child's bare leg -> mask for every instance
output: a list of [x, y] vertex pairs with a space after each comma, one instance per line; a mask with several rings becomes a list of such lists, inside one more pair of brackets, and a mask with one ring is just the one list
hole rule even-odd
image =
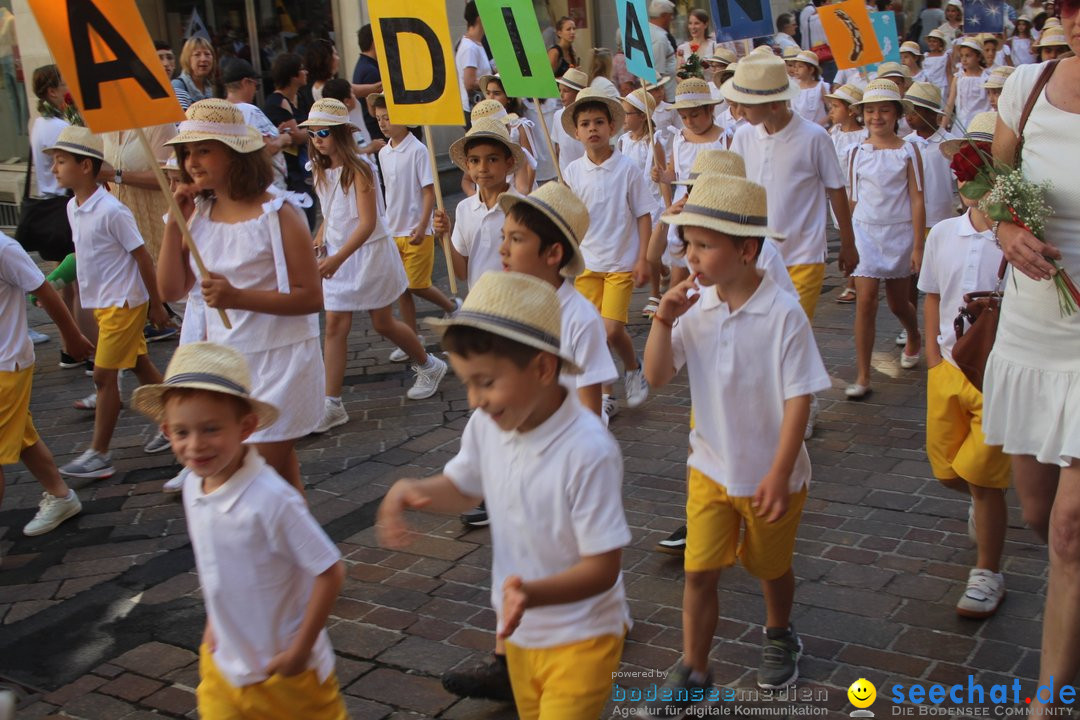
[[91, 447], [96, 451], [105, 455], [108, 451], [121, 407], [121, 402], [118, 384], [118, 370], [95, 366], [93, 378], [97, 393], [95, 416], [95, 422]]
[[[61, 478], [52, 453], [40, 438], [35, 444], [23, 450], [19, 458], [34, 477], [50, 495], [59, 498], [66, 498], [71, 490]], [[2, 500], [3, 477], [0, 471], [0, 502]]]
[[436, 286], [432, 285], [428, 287], [420, 289], [410, 289], [408, 292], [429, 302], [437, 306], [445, 312], [453, 312], [456, 308], [456, 304]]
[[760, 580], [766, 608], [766, 628], [785, 628], [789, 626], [794, 597], [795, 581], [793, 570], [789, 568], [785, 574], [773, 580]]
[[415, 331], [417, 331], [415, 303], [413, 299], [412, 291], [407, 289], [400, 297], [398, 304], [399, 313], [401, 322]]
[[684, 662], [692, 671], [703, 674], [707, 672], [709, 664], [708, 657], [716, 627], [718, 615], [718, 594], [717, 585], [721, 570], [708, 571], [689, 571], [685, 572], [683, 607], [683, 634]]
[[339, 312], [327, 311], [326, 316], [326, 335], [324, 343], [324, 361], [326, 377], [325, 388], [325, 396], [330, 397], [340, 397], [344, 378], [348, 336], [351, 329], [352, 319], [352, 312]]
[[152, 362], [147, 354], [138, 355], [133, 371], [141, 385], [152, 384], [158, 384], [162, 382], [163, 378], [160, 372]]
[[279, 474], [303, 495], [304, 487], [301, 478], [299, 463], [295, 450], [295, 440], [289, 440], [261, 443], [255, 443], [256, 449], [269, 465], [275, 469]]
[[857, 293], [856, 300], [855, 327], [856, 371], [855, 384], [870, 386], [870, 370], [876, 324], [876, 317], [878, 306], [878, 295], [879, 281], [873, 278], [855, 277]]
[[428, 354], [421, 343], [417, 334], [412, 328], [393, 317], [391, 306], [369, 311], [374, 330], [408, 354], [412, 361], [422, 367], [428, 363]]
[[624, 323], [604, 317], [604, 322], [608, 343], [622, 362], [626, 371], [636, 370], [639, 366], [636, 354], [633, 347], [632, 341], [628, 334]]
[[911, 303], [909, 287], [913, 284], [913, 277], [906, 278], [886, 280], [885, 285], [886, 297], [890, 310], [900, 321], [907, 333], [908, 339], [904, 352], [910, 356], [917, 355], [921, 349], [921, 338], [918, 327], [918, 317], [916, 305]]
[[974, 502], [977, 554], [975, 567], [990, 570], [995, 573], [999, 572], [1004, 547], [1007, 524], [1007, 506], [1004, 490], [980, 487], [969, 483], [969, 488]]

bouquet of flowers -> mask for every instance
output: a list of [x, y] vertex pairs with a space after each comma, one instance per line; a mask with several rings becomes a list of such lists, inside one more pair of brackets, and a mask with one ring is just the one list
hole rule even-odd
[[700, 47], [699, 43], [691, 43], [690, 46], [691, 53], [676, 74], [679, 79], [687, 79], [693, 77], [700, 78], [704, 78], [704, 67], [702, 61], [698, 55], [697, 52]]
[[[1014, 223], [1041, 240], [1045, 227], [1045, 220], [1053, 211], [1044, 198], [1050, 187], [1050, 182], [1035, 183], [1025, 178], [1020, 169], [997, 163], [992, 159], [990, 143], [969, 140], [953, 157], [950, 166], [958, 180], [964, 182], [959, 192], [970, 200], [979, 200], [979, 208], [993, 220]], [[1056, 260], [1046, 258], [1055, 269], [1053, 280], [1057, 289], [1060, 313], [1063, 317], [1074, 314], [1080, 307], [1080, 290], [1064, 268]]]

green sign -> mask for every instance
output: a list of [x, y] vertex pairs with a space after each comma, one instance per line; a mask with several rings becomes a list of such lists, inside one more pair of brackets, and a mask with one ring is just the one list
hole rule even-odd
[[535, 10], [531, 0], [476, 0], [476, 4], [507, 96], [523, 98], [557, 98], [559, 93], [538, 22]]

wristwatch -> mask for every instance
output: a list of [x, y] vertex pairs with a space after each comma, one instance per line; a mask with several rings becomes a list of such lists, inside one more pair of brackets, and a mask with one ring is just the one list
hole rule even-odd
[[122, 169], [117, 168], [115, 171], [114, 180], [114, 184], [118, 185], [122, 184], [122, 173], [123, 173]]

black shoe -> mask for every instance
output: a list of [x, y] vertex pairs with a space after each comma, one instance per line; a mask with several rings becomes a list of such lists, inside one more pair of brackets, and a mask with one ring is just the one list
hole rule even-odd
[[147, 342], [155, 342], [169, 339], [178, 335], [179, 329], [172, 325], [167, 325], [159, 328], [148, 323], [144, 328], [144, 337]]
[[442, 677], [442, 685], [449, 692], [461, 697], [487, 699], [506, 702], [513, 702], [513, 695], [505, 658], [493, 654], [482, 662], [464, 669], [447, 671]]
[[59, 365], [61, 368], [68, 369], [76, 368], [82, 365], [84, 361], [77, 360], [62, 350], [60, 352], [60, 358]]
[[681, 556], [685, 553], [687, 529], [685, 525], [677, 529], [665, 539], [658, 542], [655, 547], [655, 551], [671, 555]]
[[84, 373], [87, 377], [94, 377], [94, 370], [95, 366], [93, 361], [88, 359], [84, 363], [85, 368]]
[[473, 509], [464, 513], [460, 516], [461, 522], [468, 527], [483, 527], [489, 525], [489, 520], [485, 504], [481, 503], [480, 505]]
[[692, 679], [690, 668], [680, 663], [668, 676], [661, 690], [657, 694], [657, 700], [646, 701], [636, 708], [636, 716], [640, 718], [680, 718], [689, 707], [708, 698], [713, 680], [710, 669], [704, 681], [700, 683]]

